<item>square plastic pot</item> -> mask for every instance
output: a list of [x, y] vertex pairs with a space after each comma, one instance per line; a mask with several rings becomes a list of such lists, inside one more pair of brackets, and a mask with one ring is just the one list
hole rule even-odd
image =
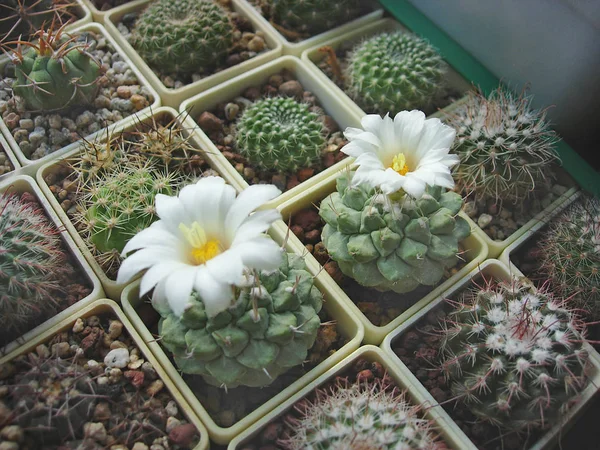
[[[134, 113], [111, 125], [112, 127], [121, 125], [127, 122], [135, 114], [140, 115], [144, 114], [160, 106], [160, 99], [158, 94], [152, 87], [139, 69], [127, 56], [114, 39], [110, 36], [102, 25], [95, 23], [90, 23], [68, 30], [70, 34], [76, 34], [82, 32], [89, 31], [101, 34], [121, 56], [123, 60], [136, 76], [140, 85], [148, 89], [154, 100], [148, 107]], [[2, 119], [0, 119], [0, 130], [4, 136], [22, 166], [24, 166], [27, 174], [33, 176], [36, 170], [47, 161], [59, 158], [59, 157], [68, 153], [80, 145], [80, 141], [73, 142], [50, 154], [36, 160], [32, 160], [25, 156], [6, 125]], [[96, 132], [84, 137], [88, 140], [91, 140], [106, 133], [106, 128], [102, 128]], [[1, 72], [8, 61], [7, 57], [0, 59], [0, 70]]]
[[[398, 22], [391, 18], [387, 18], [370, 23], [364, 24], [359, 27], [354, 27], [347, 30], [342, 34], [330, 38], [308, 48], [302, 53], [301, 58], [306, 64], [308, 68], [342, 100], [346, 106], [361, 117], [367, 113], [342, 89], [333, 81], [318, 67], [318, 63], [326, 56], [326, 53], [320, 52], [320, 48], [327, 46], [331, 47], [335, 51], [341, 46], [350, 43], [359, 43], [363, 40], [372, 36], [385, 32], [403, 31], [407, 33], [412, 33], [408, 29]], [[474, 87], [466, 80], [447, 62], [447, 72], [444, 79], [445, 84], [448, 89], [459, 92], [463, 94], [470, 90]], [[448, 105], [440, 111], [433, 113], [428, 117], [438, 117], [451, 105]]]
[[[102, 24], [106, 24], [106, 18], [110, 13], [116, 9], [116, 7], [105, 10], [100, 10], [97, 8], [92, 0], [80, 0], [90, 11], [94, 21]], [[144, 3], [145, 0], [136, 0], [132, 1], [127, 4], [138, 3]]]
[[104, 292], [98, 278], [88, 264], [73, 240], [64, 228], [61, 221], [32, 178], [24, 175], [18, 175], [5, 180], [0, 183], [0, 193], [13, 193], [17, 194], [30, 193], [36, 198], [51, 223], [59, 231], [61, 239], [66, 251], [70, 254], [75, 268], [80, 270], [85, 276], [87, 282], [91, 289], [89, 295], [51, 317], [41, 324], [25, 333], [19, 338], [0, 349], [0, 355], [11, 351], [18, 346], [45, 332], [56, 324], [70, 317], [77, 310], [104, 296]]
[[380, 348], [370, 345], [361, 347], [336, 365], [328, 370], [312, 382], [262, 418], [257, 422], [233, 439], [229, 445], [227, 450], [241, 450], [271, 422], [290, 411], [295, 404], [330, 380], [338, 376], [343, 376], [344, 372], [351, 368], [354, 363], [361, 359], [381, 364], [386, 370], [387, 374], [393, 379], [401, 390], [406, 390], [411, 404], [421, 406], [426, 410], [425, 417], [433, 421], [434, 431], [438, 433], [445, 444], [454, 449], [463, 450], [461, 437], [455, 434], [452, 427], [447, 426], [445, 419], [440, 413], [441, 407], [436, 405], [423, 395], [421, 391], [415, 388], [411, 382], [397, 366], [390, 364], [388, 356]]
[[[138, 311], [144, 302], [139, 297], [139, 280], [127, 286], [123, 292], [121, 302], [125, 313], [131, 321], [138, 332], [182, 393], [194, 411], [206, 425], [211, 439], [222, 445], [227, 445], [234, 437], [267, 414], [292, 395], [307, 385], [312, 385], [315, 379], [357, 349], [363, 339], [364, 331], [362, 326], [355, 316], [328, 288], [323, 279], [323, 274], [308, 268], [314, 276], [315, 285], [324, 295], [323, 307], [337, 324], [338, 331], [349, 341], [329, 357], [243, 418], [227, 428], [217, 425], [191, 389], [182, 377], [154, 336], [139, 315]], [[287, 228], [281, 221], [271, 227], [270, 234], [276, 242], [282, 243], [286, 241]], [[290, 246], [289, 242], [284, 246], [288, 252], [294, 252], [294, 248]]]
[[[122, 283], [117, 283], [115, 279], [109, 278], [94, 257], [90, 249], [54, 196], [45, 180], [46, 176], [51, 173], [55, 173], [66, 160], [75, 158], [82, 150], [81, 143], [61, 158], [52, 160], [43, 165], [37, 172], [36, 177], [38, 183], [47, 200], [61, 220], [90, 266], [99, 278], [107, 296], [116, 301], [120, 301], [121, 293], [126, 284]], [[109, 135], [117, 134], [126, 131], [134, 130], [137, 123], [151, 123], [153, 119], [165, 119], [169, 122], [177, 117], [177, 123], [185, 133], [190, 135], [190, 142], [196, 147], [199, 154], [215, 169], [223, 176], [226, 177], [212, 161], [212, 155], [205, 151], [206, 147], [198, 134], [196, 124], [189, 118], [168, 107], [161, 107], [151, 112], [141, 115], [117, 126], [111, 128]], [[106, 142], [107, 133], [105, 129], [104, 134], [96, 137], [97, 142]]]
[[[322, 273], [326, 283], [331, 291], [344, 302], [347, 308], [357, 316], [365, 329], [365, 344], [379, 345], [386, 335], [421, 309], [438, 297], [440, 293], [450, 287], [486, 259], [488, 252], [486, 244], [478, 233], [472, 232], [470, 236], [460, 242], [466, 250], [462, 256], [467, 262], [456, 274], [431, 289], [433, 290], [423, 297], [401, 314], [384, 326], [378, 326], [372, 323], [347, 294], [324, 269]], [[335, 191], [337, 177], [340, 172], [332, 174], [326, 179], [305, 189], [301, 194], [286, 202], [280, 204], [277, 208], [281, 211], [284, 222], [289, 222], [289, 218], [301, 210], [316, 205], [328, 195]], [[301, 242], [292, 234], [289, 239], [291, 245], [296, 246], [298, 252], [304, 251], [306, 264], [315, 270], [322, 270], [320, 263], [309, 253]], [[460, 212], [461, 217], [468, 219], [464, 213]]]
[[169, 88], [163, 84], [159, 77], [150, 67], [133, 47], [118, 30], [117, 25], [125, 15], [134, 12], [140, 12], [153, 1], [145, 0], [125, 4], [111, 10], [104, 20], [108, 31], [142, 72], [159, 94], [163, 105], [178, 108], [183, 101], [197, 94], [266, 63], [276, 58], [282, 54], [282, 46], [273, 31], [239, 5], [237, 1], [233, 0], [231, 6], [233, 10], [249, 20], [256, 31], [262, 31], [265, 36], [265, 41], [269, 49], [241, 63], [223, 70], [179, 88]]
[[[360, 116], [350, 111], [327, 85], [318, 80], [314, 73], [312, 73], [300, 59], [290, 56], [284, 56], [242, 75], [189, 99], [182, 103], [179, 111], [188, 111], [193, 117], [197, 117], [203, 112], [215, 108], [217, 104], [231, 100], [240, 95], [249, 87], [255, 87], [267, 82], [270, 76], [279, 73], [285, 69], [291, 71], [304, 88], [314, 94], [327, 114], [333, 118], [342, 130], [349, 126], [354, 127], [360, 127]], [[266, 204], [264, 208], [272, 208], [290, 199], [304, 191], [310, 186], [351, 164], [353, 158], [348, 157], [330, 167], [316, 174], [293, 188], [283, 192], [280, 196]], [[223, 169], [227, 171], [234, 187], [240, 192], [249, 186], [246, 180], [242, 177], [222, 154], [213, 142], [207, 138], [207, 145], [218, 158]]]
[[189, 406], [170, 378], [139, 335], [123, 312], [115, 302], [107, 299], [100, 299], [86, 305], [81, 305], [69, 315], [56, 322], [44, 331], [0, 359], [0, 366], [21, 355], [35, 351], [37, 346], [48, 342], [57, 334], [72, 329], [75, 322], [78, 318], [85, 318], [95, 315], [107, 314], [120, 321], [139, 349], [145, 360], [150, 363], [178, 406], [179, 411], [186, 416], [187, 420], [194, 425], [200, 434], [200, 441], [194, 450], [207, 450], [209, 446], [208, 434], [205, 427]]
[[0, 154], [4, 154], [7, 160], [9, 161], [13, 168], [11, 171], [6, 172], [0, 176], [0, 182], [7, 179], [15, 174], [21, 166], [16, 157], [12, 151], [9, 145], [1, 133], [0, 134]]
[[[454, 294], [472, 285], [472, 281], [478, 279], [482, 274], [485, 279], [510, 280], [512, 275], [523, 276], [514, 266], [510, 268], [498, 260], [488, 259], [464, 277], [452, 287], [441, 293], [436, 299], [389, 334], [380, 345], [391, 364], [395, 365], [406, 378], [411, 385], [431, 404], [437, 404], [435, 399], [416, 377], [400, 359], [393, 350], [394, 343], [415, 326], [429, 313], [437, 308], [443, 307], [445, 299], [449, 298]], [[561, 422], [554, 425], [539, 438], [528, 450], [544, 450], [552, 448], [557, 441], [569, 428], [591, 403], [592, 399], [600, 388], [600, 354], [590, 345], [586, 343], [585, 348], [590, 356], [590, 369], [588, 386], [581, 392], [581, 400], [568, 411]], [[460, 437], [461, 443], [459, 448], [467, 450], [478, 450], [475, 445], [454, 421], [446, 410], [442, 409], [438, 412], [452, 430], [453, 435]]]
[[[256, 17], [262, 24], [276, 35], [283, 48], [283, 54], [293, 56], [300, 57], [303, 51], [311, 47], [319, 45], [326, 41], [334, 38], [350, 30], [356, 29], [364, 24], [372, 22], [383, 17], [384, 9], [376, 9], [372, 12], [332, 29], [309, 38], [296, 42], [291, 42], [279, 32], [275, 26], [263, 16], [260, 13], [252, 4], [245, 0], [232, 0], [236, 2], [250, 14]], [[365, 3], [372, 3], [374, 9], [380, 5], [375, 1], [368, 1]]]

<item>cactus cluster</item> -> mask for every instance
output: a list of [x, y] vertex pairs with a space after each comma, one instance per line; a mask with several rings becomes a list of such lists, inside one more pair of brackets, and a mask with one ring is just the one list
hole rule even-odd
[[292, 98], [280, 97], [273, 97], [257, 101], [245, 110], [237, 123], [236, 144], [239, 152], [249, 160], [258, 169], [268, 171], [272, 170], [283, 173], [293, 173], [302, 168], [311, 167], [320, 160], [321, 154], [326, 142], [326, 130], [318, 115], [310, 111], [309, 105], [298, 102]]
[[322, 232], [323, 242], [331, 258], [337, 262], [342, 272], [362, 285], [384, 291], [392, 290], [399, 293], [409, 292], [421, 285], [432, 286], [440, 281], [446, 269], [455, 266], [459, 260], [459, 242], [470, 234], [470, 227], [464, 219], [457, 215], [462, 205], [462, 198], [454, 192], [443, 192], [441, 187], [428, 187], [422, 198], [416, 201], [407, 196], [397, 201], [365, 185], [352, 185], [351, 177], [341, 176], [337, 178], [337, 190], [324, 199], [320, 205], [319, 215], [326, 222]]
[[[34, 111], [50, 111], [64, 109], [68, 107], [92, 102], [98, 91], [98, 80], [101, 74], [101, 66], [87, 50], [88, 46], [86, 42], [77, 41], [75, 36], [67, 37], [63, 33], [65, 24], [56, 30], [54, 21], [47, 29], [41, 29], [35, 34], [36, 42], [17, 41], [18, 47], [10, 56], [15, 65], [16, 79], [13, 85], [14, 94], [23, 98], [28, 109]], [[22, 46], [28, 47], [22, 51]]]
[[280, 442], [286, 450], [358, 450], [431, 449], [442, 448], [432, 430], [432, 421], [418, 417], [420, 407], [411, 405], [406, 398], [406, 392], [387, 388], [382, 381], [348, 384], [339, 380], [330, 390], [316, 390], [316, 399], [301, 409], [301, 418], [290, 420], [289, 426], [292, 431], [290, 437]]
[[138, 18], [132, 31], [131, 42], [134, 47], [149, 65], [162, 72], [166, 71], [184, 74], [196, 71], [209, 71], [223, 64], [228, 55], [232, 45], [235, 28], [227, 12], [215, 0], [160, 0], [151, 3], [148, 7]]
[[355, 46], [348, 57], [348, 63], [345, 75], [347, 92], [365, 111], [382, 115], [388, 113], [393, 115], [402, 110], [423, 109], [430, 105], [442, 87], [442, 79], [445, 72], [445, 64], [437, 50], [422, 38], [402, 31], [388, 33], [383, 33], [367, 39]]
[[470, 91], [468, 100], [450, 113], [444, 118], [445, 122], [456, 129], [457, 135], [452, 151], [460, 156], [460, 163], [453, 168], [453, 176], [458, 190], [466, 194], [473, 194], [476, 199], [492, 199], [498, 203], [507, 202], [517, 204], [522, 203], [534, 190], [550, 180], [552, 163], [558, 162], [558, 157], [554, 150], [554, 145], [558, 139], [556, 133], [550, 129], [545, 118], [545, 111], [530, 109], [531, 99], [524, 95], [514, 95], [508, 89], [501, 87], [486, 96]]
[[313, 277], [307, 270], [302, 258], [289, 253], [278, 270], [261, 272], [248, 288], [242, 288], [236, 301], [230, 308], [212, 317], [207, 316], [202, 299], [194, 292], [190, 300], [190, 304], [181, 317], [177, 317], [168, 307], [155, 306], [161, 315], [159, 330], [162, 344], [173, 353], [176, 364], [182, 372], [201, 375], [209, 384], [231, 388], [241, 385], [256, 387], [270, 384], [277, 376], [291, 368], [303, 363], [316, 338], [320, 322], [318, 314], [322, 305], [322, 294], [313, 284]]
[[10, 338], [21, 334], [57, 310], [60, 306], [56, 295], [60, 292], [61, 288], [55, 274], [58, 268], [63, 267], [67, 259], [66, 254], [63, 252], [59, 233], [47, 219], [43, 210], [35, 202], [27, 202], [15, 195], [0, 194], [0, 336]]
[[589, 313], [594, 320], [600, 319], [600, 202], [596, 197], [585, 196], [576, 202], [552, 221], [537, 246], [536, 257], [540, 264], [542, 272], [546, 275], [555, 291], [578, 307]]
[[453, 394], [464, 402], [478, 418], [512, 431], [548, 426], [558, 422], [588, 381], [585, 372], [588, 356], [584, 347], [583, 324], [565, 305], [564, 300], [556, 298], [544, 288], [538, 289], [526, 278], [514, 278], [508, 281], [492, 281], [468, 290], [451, 302], [455, 309], [445, 320], [442, 332], [443, 368], [450, 381]]
[[268, 14], [277, 25], [281, 26], [284, 30], [310, 36], [324, 32], [334, 27], [354, 19], [358, 17], [365, 12], [364, 3], [360, 0], [265, 0]]

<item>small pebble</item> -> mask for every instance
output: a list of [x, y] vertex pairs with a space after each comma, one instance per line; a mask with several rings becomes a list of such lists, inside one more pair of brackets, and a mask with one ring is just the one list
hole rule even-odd
[[96, 441], [103, 444], [106, 440], [108, 435], [105, 427], [103, 423], [99, 422], [88, 422], [83, 425], [84, 435], [87, 437]]
[[281, 84], [278, 89], [280, 94], [287, 97], [293, 97], [299, 99], [301, 99], [304, 91], [301, 84], [295, 80], [291, 80]]
[[126, 367], [129, 362], [129, 352], [127, 348], [118, 348], [110, 351], [106, 356], [104, 360], [105, 365], [110, 368], [114, 367], [118, 368], [122, 368]]
[[478, 219], [477, 223], [480, 228], [484, 229], [492, 222], [493, 218], [491, 215], [487, 214], [481, 214]]
[[149, 395], [153, 396], [160, 392], [163, 389], [164, 385], [163, 381], [159, 379], [157, 379], [150, 384], [146, 390], [146, 391]]
[[83, 331], [85, 326], [83, 321], [81, 318], [77, 318], [77, 319], [74, 324], [72, 329], [73, 333], [79, 333]]

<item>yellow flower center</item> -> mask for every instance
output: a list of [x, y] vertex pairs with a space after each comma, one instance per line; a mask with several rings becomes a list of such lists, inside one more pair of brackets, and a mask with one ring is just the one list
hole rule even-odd
[[191, 227], [187, 227], [185, 224], [181, 223], [178, 225], [180, 230], [192, 248], [190, 254], [192, 261], [197, 265], [201, 265], [223, 252], [220, 241], [214, 239], [210, 240], [207, 238], [205, 230], [200, 225], [198, 222], [194, 222]]
[[408, 166], [406, 163], [406, 159], [404, 154], [402, 153], [398, 153], [398, 154], [394, 156], [392, 163], [391, 168], [398, 173], [404, 176], [409, 170]]

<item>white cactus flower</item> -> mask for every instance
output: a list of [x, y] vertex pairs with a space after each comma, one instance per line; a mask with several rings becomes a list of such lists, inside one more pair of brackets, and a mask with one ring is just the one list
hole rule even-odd
[[438, 118], [426, 119], [423, 111], [400, 111], [392, 120], [387, 114], [383, 119], [378, 115], [367, 115], [362, 118], [361, 123], [364, 129], [348, 127], [343, 134], [350, 142], [342, 148], [343, 152], [356, 158], [355, 164], [359, 166], [353, 178], [353, 184], [364, 184], [380, 188], [382, 192], [389, 195], [402, 190], [411, 196], [418, 199], [424, 194], [427, 185], [444, 187], [450, 189], [455, 187], [450, 168], [459, 163], [459, 156], [448, 153], [456, 135], [455, 129], [443, 124]]
[[282, 216], [275, 210], [253, 211], [281, 193], [274, 185], [252, 185], [236, 197], [235, 189], [219, 177], [206, 177], [191, 185], [185, 186], [176, 197], [158, 194], [155, 201], [157, 214], [160, 219], [133, 237], [125, 246], [122, 255], [131, 255], [122, 262], [117, 279], [118, 284], [127, 282], [140, 272], [146, 270], [141, 280], [140, 297], [155, 288], [152, 299], [156, 307], [167, 306], [179, 317], [184, 312], [192, 291], [197, 291], [203, 300], [208, 315], [213, 316], [229, 307], [233, 299], [233, 286], [244, 285], [251, 270], [274, 270], [280, 266], [283, 250], [265, 233], [273, 222]]

